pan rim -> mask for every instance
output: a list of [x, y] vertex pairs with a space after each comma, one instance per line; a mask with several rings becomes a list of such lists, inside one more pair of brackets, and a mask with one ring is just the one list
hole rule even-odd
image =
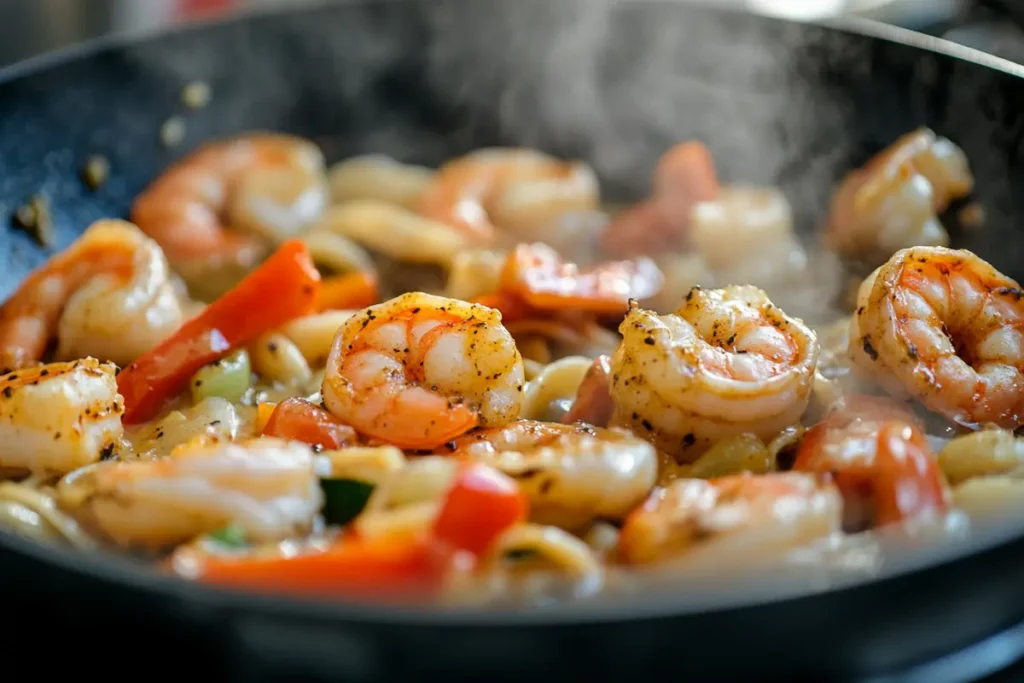
[[[935, 552], [921, 554], [874, 577], [819, 590], [748, 596], [703, 607], [685, 604], [686, 591], [630, 596], [612, 601], [568, 601], [559, 603], [557, 611], [546, 609], [456, 609], [434, 606], [422, 609], [387, 604], [266, 595], [209, 586], [162, 574], [129, 559], [52, 547], [0, 531], [0, 550], [15, 552], [64, 572], [160, 597], [238, 615], [274, 616], [330, 622], [350, 622], [379, 625], [498, 628], [532, 626], [590, 625], [688, 616], [708, 612], [717, 614], [764, 607], [776, 603], [794, 603], [852, 591], [870, 589], [879, 584], [902, 580], [924, 571], [979, 560], [980, 556], [1013, 546], [1024, 546], [1024, 524], [1004, 528], [995, 534], [974, 536], [968, 544], [948, 544]], [[100, 36], [0, 68], [0, 85], [36, 76], [113, 49], [124, 49], [178, 34], [259, 20], [266, 17], [299, 15], [329, 7], [356, 7], [368, 5], [375, 0], [309, 0], [299, 8], [253, 8], [239, 14], [166, 27], [137, 29]], [[1013, 76], [1024, 77], [1024, 66], [962, 45], [868, 19], [846, 18], [810, 24], [963, 60]], [[632, 0], [649, 5], [667, 5], [672, 0]], [[765, 21], [794, 24], [782, 19], [763, 17]], [[409, 0], [386, 0], [391, 4]]]

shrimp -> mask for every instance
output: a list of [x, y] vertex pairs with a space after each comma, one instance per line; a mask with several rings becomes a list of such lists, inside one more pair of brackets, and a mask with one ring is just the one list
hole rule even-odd
[[847, 528], [857, 530], [869, 526], [880, 526], [902, 522], [923, 515], [943, 512], [949, 504], [947, 487], [938, 463], [916, 421], [905, 407], [885, 399], [855, 396], [846, 398], [842, 404], [806, 434], [794, 463], [794, 470], [831, 475], [844, 498], [844, 523]]
[[896, 396], [909, 394], [934, 411], [967, 428], [976, 429], [986, 423], [1013, 429], [1024, 422], [1024, 289], [970, 251], [934, 247], [917, 247], [899, 251], [860, 286], [857, 311], [850, 325], [849, 353], [855, 367]]
[[121, 364], [127, 364], [174, 332], [184, 319], [181, 304], [170, 277], [167, 262], [158, 245], [129, 223], [117, 220], [102, 220], [93, 224], [68, 248], [31, 274], [0, 310], [0, 368], [15, 369], [40, 361], [51, 340], [57, 338], [57, 358], [94, 356]]
[[500, 313], [487, 307], [413, 291], [371, 307], [348, 319], [339, 329], [328, 356], [322, 392], [326, 407], [338, 418], [352, 425], [361, 434], [404, 448], [429, 449], [459, 436], [478, 425], [501, 426], [518, 418], [523, 405], [524, 372], [522, 359], [509, 332], [502, 326]]
[[899, 249], [916, 246], [947, 246], [949, 236], [937, 217], [954, 200], [967, 196], [973, 189], [974, 180], [963, 151], [946, 138], [937, 137], [930, 129], [923, 128], [904, 136], [845, 179], [834, 197], [824, 240], [829, 248], [844, 254], [882, 260]]
[[766, 442], [799, 419], [809, 403], [819, 348], [814, 332], [773, 305], [764, 292], [753, 286], [735, 286], [714, 290], [692, 289], [676, 313], [663, 316], [635, 307], [626, 316], [619, 329], [624, 339], [612, 358], [611, 396], [615, 405], [612, 424], [631, 428], [677, 459], [691, 463], [718, 438], [749, 432]]
[[713, 158], [706, 146], [696, 140], [676, 144], [662, 156], [652, 176], [653, 196], [618, 214], [607, 227], [602, 238], [602, 247], [607, 253], [622, 257], [675, 252], [688, 245], [694, 209], [701, 203], [717, 200], [721, 189]]
[[589, 167], [579, 162], [566, 162], [534, 150], [513, 148], [490, 148], [477, 151], [450, 162], [439, 169], [433, 180], [420, 195], [416, 203], [417, 211], [427, 218], [456, 227], [477, 241], [485, 244], [495, 241], [499, 227], [526, 234], [567, 212], [594, 209], [598, 202], [597, 178]]
[[531, 519], [537, 523], [557, 525], [569, 530], [578, 530], [599, 518], [620, 520], [649, 494], [657, 478], [657, 456], [651, 444], [622, 430], [593, 428], [587, 425], [565, 425], [525, 420], [521, 420], [502, 428], [476, 431], [446, 445], [438, 452], [450, 452], [457, 456], [484, 463], [514, 478], [530, 499]]
[[158, 550], [231, 526], [240, 529], [251, 542], [278, 540], [310, 529], [323, 501], [315, 471], [312, 451], [300, 443], [260, 437], [246, 442], [226, 443], [204, 440], [182, 444], [167, 459], [153, 461], [103, 462], [65, 476], [57, 488], [61, 505], [123, 547]]
[[698, 253], [702, 255], [711, 268], [719, 270], [741, 263], [752, 254], [763, 254], [764, 250], [779, 244], [787, 244], [785, 250], [792, 250], [796, 243], [793, 233], [792, 212], [787, 198], [778, 189], [740, 186], [722, 188], [715, 199], [699, 202], [693, 206], [690, 221], [689, 239]]
[[764, 562], [831, 536], [841, 530], [841, 501], [838, 491], [831, 485], [806, 474], [786, 473], [755, 475], [746, 473], [712, 480], [679, 479], [658, 490], [639, 508], [626, 518], [620, 538], [620, 555], [629, 564], [646, 564], [677, 560], [682, 565], [717, 571]]
[[132, 220], [161, 245], [173, 267], [188, 279], [195, 279], [219, 269], [246, 270], [257, 264], [267, 250], [266, 238], [276, 241], [293, 236], [318, 216], [329, 202], [323, 155], [314, 143], [291, 135], [268, 133], [252, 133], [205, 145], [187, 156], [158, 178], [137, 197], [131, 211]]
[[91, 358], [68, 363], [54, 363], [25, 369], [0, 377], [0, 467], [46, 475], [63, 474], [112, 454], [124, 433], [120, 418], [123, 411], [123, 401], [117, 390], [114, 367]]

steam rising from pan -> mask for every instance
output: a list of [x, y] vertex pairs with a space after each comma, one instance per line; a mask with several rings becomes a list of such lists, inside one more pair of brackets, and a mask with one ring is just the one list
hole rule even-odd
[[647, 191], [649, 173], [660, 154], [674, 143], [689, 138], [705, 140], [713, 150], [725, 181], [784, 185], [797, 214], [822, 215], [823, 177], [831, 183], [844, 156], [843, 105], [826, 95], [806, 67], [807, 27], [751, 20], [745, 15], [705, 11], [693, 6], [682, 12], [679, 3], [632, 0], [496, 1], [462, 2], [450, 0], [433, 4], [426, 17], [431, 26], [428, 73], [435, 90], [446, 93], [472, 113], [486, 118], [496, 110], [501, 136], [513, 142], [589, 159], [612, 187], [633, 193]]

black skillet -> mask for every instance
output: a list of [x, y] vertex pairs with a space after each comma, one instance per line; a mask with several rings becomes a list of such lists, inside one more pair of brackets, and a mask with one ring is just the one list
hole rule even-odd
[[[431, 0], [339, 4], [238, 20], [136, 41], [105, 41], [6, 71], [0, 78], [0, 202], [7, 213], [38, 192], [49, 198], [57, 244], [47, 251], [13, 228], [0, 231], [0, 298], [7, 296], [29, 270], [99, 217], [126, 215], [132, 197], [173, 159], [202, 140], [255, 128], [286, 130], [314, 138], [332, 159], [370, 150], [429, 165], [488, 144], [520, 144], [593, 161], [612, 193], [638, 197], [657, 156], [675, 140], [697, 137], [710, 143], [725, 179], [780, 184], [793, 202], [801, 229], [810, 234], [823, 216], [830, 192], [843, 173], [904, 132], [925, 124], [960, 143], [970, 157], [988, 220], [982, 229], [956, 231], [955, 239], [1012, 275], [1023, 276], [1021, 145], [1024, 89], [1017, 66], [939, 41], [872, 24], [805, 26], [660, 2]], [[466, 613], [279, 600], [210, 590], [160, 577], [127, 561], [47, 549], [0, 533], [0, 609], [14, 634], [3, 638], [6, 661], [18, 663], [18, 647], [45, 644], [50, 655], [30, 661], [47, 672], [71, 663], [81, 671], [275, 680], [554, 680], [569, 677], [628, 680], [670, 675], [673, 680], [856, 680], [885, 675], [937, 683], [958, 672], [957, 661], [980, 664], [1020, 655], [1018, 626], [1024, 619], [1024, 535], [1005, 529], [1000, 535], [949, 548], [941, 558], [890, 559], [880, 580], [802, 595], [777, 592], [757, 598], [742, 592], [712, 597], [700, 587], [523, 612]], [[213, 101], [185, 118], [187, 135], [181, 147], [163, 148], [157, 131], [167, 118], [182, 113], [181, 88], [197, 78], [212, 85]], [[80, 168], [92, 153], [108, 157], [112, 176], [96, 193], [79, 181]], [[927, 670], [913, 668], [1001, 633], [1000, 639]]]

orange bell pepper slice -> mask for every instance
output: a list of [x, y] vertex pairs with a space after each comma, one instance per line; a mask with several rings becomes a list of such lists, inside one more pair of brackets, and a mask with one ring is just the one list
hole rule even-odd
[[346, 310], [364, 308], [379, 302], [379, 295], [377, 279], [375, 274], [363, 271], [325, 278], [322, 282], [316, 302], [317, 311], [334, 310]]
[[550, 311], [571, 310], [606, 315], [624, 314], [628, 309], [630, 299], [643, 300], [659, 292], [664, 282], [664, 276], [654, 262], [644, 257], [626, 261], [608, 262], [584, 271], [574, 264], [563, 261], [556, 251], [543, 244], [519, 244], [509, 255], [501, 274], [501, 291], [517, 297], [530, 307]]

